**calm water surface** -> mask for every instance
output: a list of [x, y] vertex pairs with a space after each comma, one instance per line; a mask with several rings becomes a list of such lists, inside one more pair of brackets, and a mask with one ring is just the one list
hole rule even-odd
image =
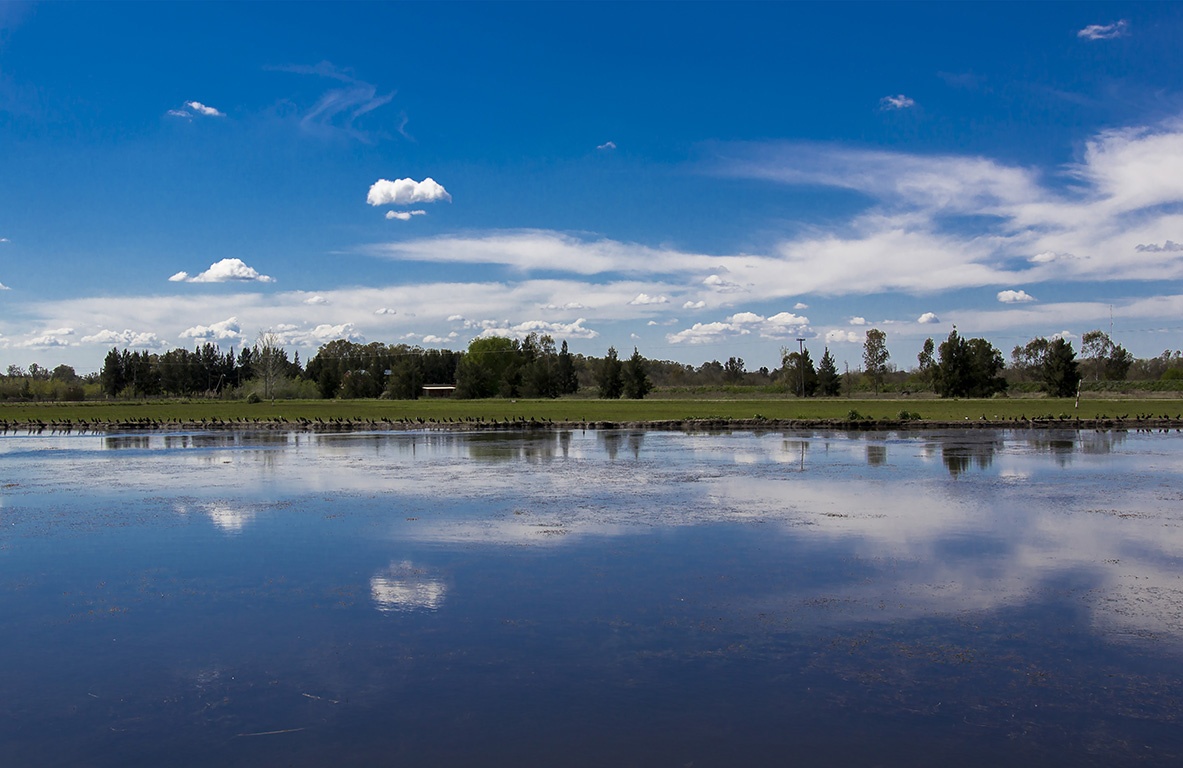
[[1049, 432], [687, 434], [589, 431], [535, 435], [238, 433], [106, 436], [0, 436], [0, 766], [742, 765], [1179, 765], [1183, 747], [1183, 435]]

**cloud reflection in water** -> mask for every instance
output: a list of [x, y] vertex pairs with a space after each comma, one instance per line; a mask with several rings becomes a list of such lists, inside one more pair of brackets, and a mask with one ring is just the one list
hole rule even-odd
[[423, 610], [437, 610], [442, 604], [449, 589], [444, 582], [427, 574], [426, 570], [415, 567], [409, 560], [398, 563], [393, 563], [388, 567], [377, 572], [370, 580], [371, 597], [377, 609], [384, 612]]

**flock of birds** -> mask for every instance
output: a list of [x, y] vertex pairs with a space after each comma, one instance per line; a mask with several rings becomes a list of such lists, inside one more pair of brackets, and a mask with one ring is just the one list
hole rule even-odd
[[[338, 431], [417, 428], [536, 429], [553, 427], [606, 428], [618, 426], [612, 423], [581, 420], [556, 422], [551, 419], [516, 416], [503, 418], [467, 417], [388, 419], [313, 418], [243, 417], [226, 419], [206, 418], [185, 421], [156, 419], [147, 417], [126, 420], [106, 421], [81, 419], [21, 420], [0, 419], [0, 434], [10, 431], [40, 433], [48, 429], [52, 432], [185, 429], [301, 429], [315, 431]], [[1025, 415], [987, 418], [985, 413], [976, 421], [987, 424], [1018, 424], [1039, 425], [1071, 423], [1082, 426], [1105, 427], [1119, 425], [1180, 427], [1183, 423], [1183, 413], [1172, 416], [1168, 414], [1138, 413], [1132, 416], [1128, 413], [1113, 417], [1105, 415], [1094, 418], [1048, 414], [1031, 418]], [[752, 420], [768, 427], [769, 420], [759, 415], [755, 420], [737, 419], [698, 419], [678, 420], [667, 424], [678, 424], [722, 421], [741, 427]], [[798, 426], [811, 420], [791, 420], [785, 423]], [[892, 420], [882, 420], [886, 427]], [[825, 424], [835, 423], [824, 419]]]

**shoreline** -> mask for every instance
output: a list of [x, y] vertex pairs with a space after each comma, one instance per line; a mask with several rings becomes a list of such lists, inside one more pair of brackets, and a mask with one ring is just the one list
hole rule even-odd
[[866, 419], [818, 419], [716, 418], [633, 421], [560, 421], [521, 418], [513, 419], [339, 419], [238, 419], [161, 420], [155, 419], [107, 420], [0, 420], [0, 434], [74, 434], [145, 432], [161, 433], [203, 431], [289, 431], [319, 433], [394, 431], [519, 431], [617, 430], [687, 432], [740, 430], [745, 431], [811, 430], [876, 431], [1016, 429], [1104, 430], [1183, 430], [1183, 419], [1166, 416], [1137, 416], [1122, 418], [1045, 417], [1037, 418], [940, 420]]

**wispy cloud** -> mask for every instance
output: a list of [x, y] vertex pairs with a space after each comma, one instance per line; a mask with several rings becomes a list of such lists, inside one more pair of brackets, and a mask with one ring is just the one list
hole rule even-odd
[[267, 283], [274, 282], [274, 278], [260, 273], [237, 258], [226, 258], [212, 264], [206, 271], [193, 276], [183, 270], [169, 277], [169, 281], [174, 282], [203, 283], [239, 282], [248, 282], [253, 281]]
[[[394, 97], [394, 92], [379, 94], [377, 87], [328, 62], [322, 62], [314, 66], [294, 65], [269, 68], [273, 70], [318, 77], [341, 83], [322, 94], [314, 105], [304, 111], [299, 118], [299, 124], [302, 130], [312, 135], [327, 137], [342, 135], [368, 143], [373, 141], [373, 134], [358, 127], [359, 118], [389, 103]], [[399, 131], [404, 134], [405, 116]]]
[[1088, 41], [1107, 40], [1125, 36], [1128, 32], [1129, 24], [1123, 19], [1112, 23], [1104, 25], [1095, 24], [1087, 26], [1077, 32], [1077, 37]]
[[386, 220], [393, 220], [408, 221], [414, 216], [419, 216], [427, 214], [425, 210], [417, 209], [418, 210], [402, 211], [388, 211], [385, 215]]
[[903, 94], [884, 96], [879, 103], [882, 110], [898, 110], [911, 108], [915, 106], [916, 102], [911, 98]]
[[597, 146], [597, 150], [607, 151], [614, 150], [618, 147], [614, 141], [608, 141], [603, 144]]

